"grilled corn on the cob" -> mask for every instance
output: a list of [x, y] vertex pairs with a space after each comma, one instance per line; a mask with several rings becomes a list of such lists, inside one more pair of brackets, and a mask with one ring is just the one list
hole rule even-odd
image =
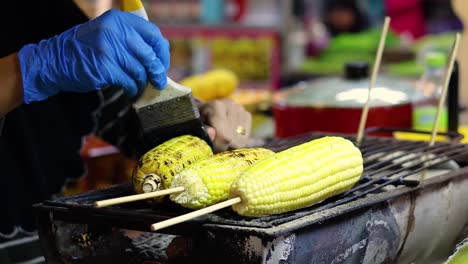
[[[169, 140], [152, 149], [143, 155], [139, 160], [137, 165], [133, 171], [132, 180], [134, 188], [137, 193], [146, 193], [168, 188], [174, 176], [186, 167], [198, 160], [206, 158], [213, 155], [212, 149], [205, 141], [197, 137], [189, 135], [184, 135]], [[158, 202], [164, 198], [160, 197], [154, 199]]]
[[275, 153], [270, 150], [262, 148], [251, 148], [247, 149], [240, 149], [218, 153], [206, 159], [197, 161], [174, 177], [171, 184], [171, 188], [180, 187], [184, 187], [185, 191], [181, 193], [175, 193], [170, 196], [171, 200], [187, 208], [196, 209], [208, 206], [228, 198], [230, 187], [235, 178], [243, 171], [258, 161], [266, 157], [272, 156]]
[[287, 212], [308, 206], [348, 190], [358, 181], [363, 171], [363, 160], [360, 150], [350, 141], [341, 137], [330, 136], [314, 140], [277, 153], [260, 161], [240, 174], [231, 187], [229, 198], [241, 197], [241, 203], [233, 205], [233, 210], [242, 216], [256, 217]]

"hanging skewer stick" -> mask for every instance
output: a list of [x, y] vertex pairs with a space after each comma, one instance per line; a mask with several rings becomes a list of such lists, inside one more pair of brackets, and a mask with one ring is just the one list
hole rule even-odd
[[458, 50], [460, 38], [460, 33], [456, 33], [455, 39], [448, 66], [447, 65], [444, 77], [444, 82], [442, 88], [442, 93], [440, 98], [439, 99], [438, 106], [435, 118], [433, 125], [432, 132], [429, 144], [432, 147], [435, 143], [436, 138], [439, 125], [440, 116], [443, 109], [450, 80], [451, 75], [455, 61]]
[[236, 197], [225, 201], [198, 210], [169, 219], [151, 225], [151, 231], [156, 231], [180, 223], [199, 217], [224, 208], [228, 207], [241, 202], [242, 201], [240, 197]]
[[[438, 102], [438, 105], [431, 133], [431, 137], [429, 143], [429, 147], [434, 146], [436, 139], [439, 126], [439, 122], [441, 113], [444, 106], [445, 101], [453, 68], [458, 51], [460, 38], [460, 33], [456, 33], [455, 39], [451, 53], [449, 63], [446, 68], [443, 81], [442, 92]], [[423, 170], [421, 174], [420, 181], [422, 182], [425, 180], [427, 172], [426, 170]], [[427, 154], [423, 155], [424, 163], [427, 159]]]
[[371, 97], [371, 91], [375, 84], [376, 79], [379, 69], [385, 43], [390, 21], [390, 17], [386, 17], [384, 23], [378, 48], [376, 55], [370, 80], [369, 84], [368, 95], [367, 100], [363, 108], [359, 125], [357, 133], [356, 142], [359, 147], [361, 145], [364, 131], [368, 113], [369, 109], [369, 105]]
[[185, 191], [185, 187], [177, 187], [175, 188], [167, 189], [159, 191], [152, 192], [133, 195], [126, 196], [98, 201], [97, 201], [92, 205], [96, 208], [100, 208], [118, 204], [120, 204], [142, 200], [153, 198], [161, 196], [168, 195], [173, 193], [177, 193]]

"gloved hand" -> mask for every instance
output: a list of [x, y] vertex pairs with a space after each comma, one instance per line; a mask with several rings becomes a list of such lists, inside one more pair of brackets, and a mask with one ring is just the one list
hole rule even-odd
[[86, 92], [113, 85], [121, 87], [128, 96], [135, 96], [146, 87], [148, 80], [155, 87], [162, 90], [166, 85], [167, 72], [170, 61], [169, 44], [155, 25], [133, 14], [116, 10], [110, 10], [93, 20], [76, 26], [63, 33], [35, 44], [25, 45], [19, 52], [19, 59], [23, 82], [23, 97], [25, 103], [43, 100], [61, 91], [80, 92]]
[[250, 135], [252, 117], [250, 113], [244, 109], [244, 107], [230, 99], [219, 99], [203, 103], [199, 108], [200, 114], [205, 124], [211, 127], [206, 130], [213, 140], [215, 151], [220, 152], [230, 149], [235, 149], [249, 146], [251, 142]]

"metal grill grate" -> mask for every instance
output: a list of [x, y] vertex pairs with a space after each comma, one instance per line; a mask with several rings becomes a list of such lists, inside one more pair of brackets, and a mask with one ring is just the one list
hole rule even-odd
[[[468, 157], [468, 145], [449, 143], [438, 143], [429, 148], [426, 142], [399, 141], [391, 138], [384, 138], [370, 137], [365, 140], [360, 148], [364, 158], [364, 172], [362, 178], [352, 189], [345, 193], [310, 207], [288, 213], [263, 217], [254, 219], [240, 217], [229, 209], [225, 209], [212, 214], [189, 221], [191, 225], [201, 226], [201, 224], [228, 225], [243, 227], [270, 228], [318, 212], [329, 209], [378, 194], [393, 192], [403, 187], [414, 187], [419, 185], [417, 174], [427, 170], [429, 172], [437, 168], [443, 175], [466, 165], [461, 161], [463, 157]], [[73, 214], [85, 215], [92, 218], [106, 217], [118, 220], [121, 225], [127, 223], [135, 227], [135, 221], [145, 225], [149, 222], [157, 222], [187, 212], [188, 210], [169, 204], [161, 205], [151, 208], [143, 202], [139, 202], [99, 209], [92, 208], [91, 205], [94, 201], [132, 194], [130, 185], [126, 184], [111, 188], [45, 202], [49, 210], [59, 206], [67, 217]], [[266, 147], [276, 152], [329, 134], [321, 134], [313, 133], [306, 135], [270, 142]], [[343, 136], [353, 141], [353, 136]], [[369, 204], [378, 202], [370, 199]]]

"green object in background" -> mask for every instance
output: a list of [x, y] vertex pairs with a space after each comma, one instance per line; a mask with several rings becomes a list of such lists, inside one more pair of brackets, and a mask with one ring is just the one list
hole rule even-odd
[[419, 39], [413, 43], [412, 48], [415, 53], [425, 53], [425, 50], [434, 50], [441, 51], [447, 54], [451, 51], [455, 38], [455, 32], [446, 32], [448, 33], [435, 34], [427, 35]]
[[408, 61], [404, 61], [404, 62], [388, 64], [386, 67], [387, 73], [394, 76], [405, 77], [419, 77], [423, 74], [424, 70], [424, 66], [414, 60], [410, 60]]
[[[413, 126], [416, 130], [420, 130], [431, 131], [434, 123], [437, 110], [437, 106], [427, 106], [423, 107], [419, 107], [413, 110]], [[439, 123], [439, 131], [446, 131], [448, 124], [448, 115], [447, 108], [444, 107], [441, 113]]]
[[[423, 65], [415, 60], [411, 60], [398, 63], [394, 63], [386, 65], [386, 69], [388, 73], [395, 76], [404, 77], [419, 77], [423, 74], [425, 69]], [[443, 53], [434, 51], [431, 51], [426, 54], [425, 58], [425, 62], [427, 66], [434, 67], [440, 67], [445, 65], [447, 60], [447, 56]]]
[[370, 62], [371, 60], [369, 55], [365, 54], [349, 54], [343, 53], [345, 54], [336, 54], [332, 56], [323, 57], [319, 59], [310, 59], [306, 60], [302, 66], [302, 70], [307, 73], [319, 74], [326, 75], [330, 74], [335, 74], [339, 75], [343, 74], [344, 65], [351, 61], [365, 61]]
[[[380, 28], [373, 29], [357, 33], [348, 33], [340, 34], [331, 39], [329, 46], [326, 51], [333, 51], [352, 50], [370, 52], [374, 52], [377, 48], [380, 40], [381, 30]], [[385, 46], [387, 47], [395, 45], [399, 43], [399, 38], [393, 32], [388, 32], [387, 37], [385, 41]]]
[[[330, 43], [327, 49], [324, 50], [318, 58], [310, 58], [306, 60], [302, 66], [302, 70], [307, 73], [328, 75], [329, 74], [343, 74], [344, 65], [351, 61], [365, 61], [370, 63], [373, 62], [380, 37], [381, 32], [380, 29], [374, 29], [363, 32], [350, 34], [340, 34], [331, 39]], [[399, 43], [399, 41], [397, 36], [389, 31], [386, 41], [386, 46], [391, 46]]]
[[431, 67], [444, 67], [446, 63], [447, 58], [445, 54], [441, 52], [428, 52], [426, 55], [426, 64]]

